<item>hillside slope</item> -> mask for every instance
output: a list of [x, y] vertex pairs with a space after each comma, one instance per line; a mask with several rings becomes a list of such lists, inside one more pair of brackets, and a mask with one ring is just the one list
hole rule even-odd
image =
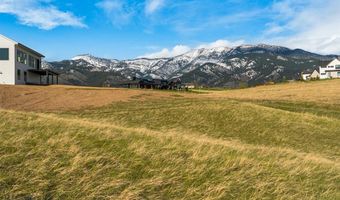
[[[308, 83], [286, 84], [228, 91], [208, 91], [192, 93], [139, 90], [125, 90], [72, 87], [75, 96], [79, 98], [86, 97], [87, 101], [78, 101], [79, 106], [66, 108], [53, 107], [53, 97], [50, 104], [44, 103], [48, 113], [39, 107], [25, 107], [28, 112], [24, 112], [19, 105], [3, 106], [0, 110], [0, 190], [0, 199], [34, 198], [77, 199], [338, 199], [340, 195], [339, 189], [340, 175], [340, 129], [340, 106], [338, 102], [340, 95], [332, 90], [340, 87], [340, 80], [332, 80]], [[1, 91], [9, 90], [19, 98], [41, 98], [39, 92], [42, 88], [20, 86], [16, 87], [0, 86]], [[103, 95], [116, 95], [115, 98], [97, 105], [88, 105], [88, 101], [103, 97]], [[46, 87], [44, 93], [53, 96], [70, 87]], [[296, 96], [303, 91], [311, 98], [306, 102], [302, 95]], [[8, 93], [0, 93], [0, 99], [8, 99]], [[319, 91], [319, 97], [308, 91]], [[72, 93], [64, 93], [71, 99]], [[127, 96], [122, 91], [134, 95]]]

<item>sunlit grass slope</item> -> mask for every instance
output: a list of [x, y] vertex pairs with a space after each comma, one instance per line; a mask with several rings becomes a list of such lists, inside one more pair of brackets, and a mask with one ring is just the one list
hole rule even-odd
[[54, 197], [60, 199], [97, 198], [158, 199], [174, 199], [179, 198], [192, 199], [253, 198], [257, 199], [268, 198], [299, 199], [303, 198], [328, 199], [336, 199], [339, 177], [339, 170], [336, 160], [330, 159], [314, 154], [306, 154], [293, 150], [252, 145], [229, 141], [220, 140], [209, 137], [196, 137], [178, 132], [165, 133], [143, 129], [134, 129], [77, 119], [73, 120], [64, 119], [57, 116], [28, 114], [9, 112], [1, 112], [1, 123], [0, 127], [2, 131], [1, 150], [1, 197], [6, 199], [13, 197], [39, 197], [43, 198]]
[[[63, 116], [70, 117], [85, 118], [94, 121], [118, 124], [122, 126], [138, 128], [144, 128], [159, 131], [164, 134], [173, 131], [180, 133], [195, 135], [195, 137], [199, 137], [203, 135], [218, 139], [238, 141], [249, 144], [256, 145], [263, 145], [280, 148], [289, 148], [299, 150], [306, 152], [322, 154], [326, 156], [339, 156], [340, 152], [340, 147], [338, 142], [340, 141], [340, 119], [331, 117], [319, 116], [309, 113], [290, 112], [288, 111], [265, 106], [252, 102], [241, 102], [233, 100], [197, 100], [193, 99], [187, 100], [180, 100], [145, 102], [115, 103], [112, 105], [99, 109], [95, 109], [79, 112], [68, 113]], [[297, 107], [301, 109], [304, 106], [300, 104]]]
[[[181, 93], [170, 99], [159, 99], [141, 100], [137, 98], [122, 102], [116, 101], [101, 108], [89, 108], [76, 111], [40, 112], [24, 112], [8, 110], [0, 110], [0, 199], [185, 199], [340, 199], [340, 193], [340, 127], [340, 106], [334, 102], [313, 102], [305, 103], [302, 99], [258, 98], [250, 99], [241, 97], [239, 93], [246, 90], [241, 90], [232, 95], [227, 91], [187, 97]], [[278, 86], [266, 87], [274, 93]], [[301, 85], [297, 84], [291, 91], [299, 90]], [[331, 99], [337, 99], [333, 93]], [[218, 94], [218, 98], [211, 97]]]
[[340, 100], [339, 90], [340, 84], [340, 79], [335, 79], [331, 80], [325, 80], [305, 82], [301, 82], [280, 84], [269, 86], [262, 86], [240, 90], [218, 91], [211, 92], [206, 96], [211, 96], [225, 98], [231, 98], [247, 100], [273, 100], [296, 101], [311, 102], [319, 104], [339, 104]]

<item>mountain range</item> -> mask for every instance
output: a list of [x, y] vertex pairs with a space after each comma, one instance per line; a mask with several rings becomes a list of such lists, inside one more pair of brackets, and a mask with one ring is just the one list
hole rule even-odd
[[194, 83], [201, 86], [212, 87], [239, 87], [243, 85], [252, 86], [269, 82], [279, 82], [287, 80], [298, 80], [302, 71], [315, 69], [319, 66], [324, 65], [339, 56], [335, 55], [322, 55], [310, 52], [300, 49], [290, 49], [285, 47], [262, 44], [257, 45], [244, 45], [231, 48], [225, 47], [195, 49], [178, 56], [167, 58], [139, 58], [128, 60], [122, 60], [99, 58], [88, 54], [76, 56], [70, 60], [66, 60], [55, 62], [44, 62], [43, 67], [52, 69], [61, 73], [61, 82], [65, 84], [96, 86], [101, 86], [108, 85], [113, 86], [122, 81], [130, 80], [134, 77], [152, 79], [168, 79], [179, 78], [185, 83]]

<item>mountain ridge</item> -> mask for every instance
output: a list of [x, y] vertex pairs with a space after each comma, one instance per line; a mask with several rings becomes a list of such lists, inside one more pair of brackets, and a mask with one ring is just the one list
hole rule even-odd
[[67, 83], [74, 84], [95, 85], [86, 79], [94, 79], [93, 75], [99, 76], [103, 81], [97, 81], [95, 86], [102, 85], [112, 85], [120, 80], [129, 80], [134, 77], [145, 78], [170, 79], [175, 78], [181, 78], [186, 82], [194, 82], [200, 85], [210, 87], [235, 87], [240, 83], [244, 83], [250, 85], [262, 84], [269, 81], [278, 82], [289, 79], [298, 79], [300, 71], [316, 68], [339, 56], [336, 55], [322, 55], [310, 52], [300, 49], [291, 49], [281, 46], [262, 44], [256, 45], [244, 45], [233, 47], [220, 47], [193, 49], [183, 54], [174, 57], [162, 58], [141, 58], [122, 60], [102, 58], [96, 57], [89, 54], [84, 54], [76, 56], [71, 59], [58, 62], [50, 62], [48, 66], [64, 74], [80, 73], [86, 77], [83, 81], [75, 81], [69, 76], [64, 78]]

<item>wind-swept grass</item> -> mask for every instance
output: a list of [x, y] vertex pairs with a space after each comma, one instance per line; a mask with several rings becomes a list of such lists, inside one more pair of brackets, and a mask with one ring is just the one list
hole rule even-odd
[[[73, 92], [67, 99], [76, 99], [78, 94], [80, 100], [71, 106], [59, 96], [57, 101], [47, 101], [28, 112], [8, 110], [0, 110], [0, 199], [319, 199], [340, 199], [340, 108], [336, 100], [340, 98], [340, 93], [324, 92], [322, 98], [316, 95], [317, 89], [328, 84], [331, 92], [340, 81], [322, 81], [321, 85], [305, 83], [294, 84], [229, 91], [214, 91], [202, 94], [130, 90], [103, 90], [83, 90], [79, 88], [74, 91], [58, 88], [54, 91], [42, 90], [52, 99], [56, 94], [61, 95], [64, 91]], [[3, 100], [14, 95], [24, 99], [35, 99], [34, 102], [25, 101], [24, 110], [29, 110], [41, 92], [39, 88], [34, 88], [27, 92], [24, 87], [18, 88], [26, 94], [24, 96], [12, 86], [10, 92], [6, 91]], [[8, 102], [9, 108], [20, 110], [17, 99], [15, 103]], [[110, 97], [111, 93], [116, 95], [109, 105], [101, 97]], [[305, 89], [300, 87], [305, 87], [309, 89], [305, 94], [298, 94]], [[304, 101], [304, 95], [311, 95], [309, 101]], [[45, 106], [49, 108], [42, 112]], [[92, 104], [93, 99], [98, 103]]]
[[330, 156], [339, 156], [340, 148], [339, 144], [340, 138], [340, 120], [336, 118], [320, 117], [310, 113], [304, 113], [294, 112], [262, 106], [249, 102], [245, 102], [225, 100], [211, 100], [179, 99], [168, 101], [134, 102], [124, 103], [115, 103], [104, 108], [87, 110], [87, 111], [68, 113], [64, 116], [78, 117], [103, 122], [113, 123], [128, 127], [140, 128], [144, 128], [161, 131], [165, 134], [169, 131], [175, 131], [185, 133], [195, 134], [198, 136], [204, 135], [225, 140], [236, 140], [255, 145], [264, 145], [283, 148], [290, 148], [307, 152], [323, 154]]
[[53, 115], [43, 115], [29, 114], [1, 111], [0, 124], [2, 135], [0, 154], [0, 191], [2, 199], [19, 198], [95, 199], [236, 199], [271, 199], [275, 198], [290, 199], [334, 199], [338, 198], [339, 167], [335, 161], [309, 154], [304, 154], [290, 150], [251, 145], [205, 137], [200, 138], [176, 132], [165, 134], [161, 132], [127, 128], [116, 126], [110, 124], [87, 121], [79, 119], [70, 120]]

